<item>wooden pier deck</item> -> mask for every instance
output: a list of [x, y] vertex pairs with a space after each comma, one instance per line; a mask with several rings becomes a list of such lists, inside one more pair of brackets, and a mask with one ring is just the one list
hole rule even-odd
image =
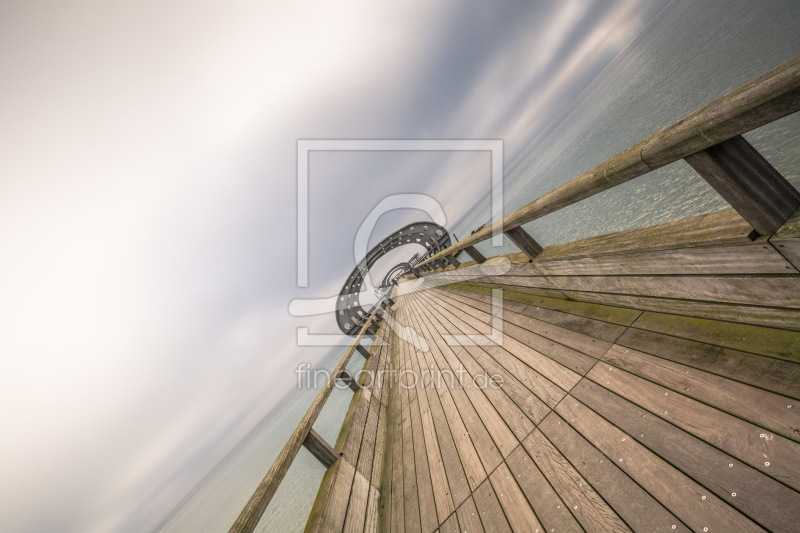
[[[775, 326], [799, 327], [800, 277], [796, 268], [770, 244], [745, 242], [730, 234], [696, 247], [642, 251], [634, 248], [618, 253], [516, 263], [502, 276], [438, 286], [432, 278], [403, 283], [395, 308], [398, 322], [410, 326], [426, 341], [405, 342], [395, 335], [390, 345], [390, 362], [402, 370], [464, 371], [461, 381], [395, 382], [385, 393], [389, 398], [384, 472], [379, 510], [381, 531], [401, 532], [512, 531], [800, 531], [800, 333]], [[492, 333], [491, 289], [503, 288], [503, 345], [453, 346], [445, 336]], [[573, 279], [570, 264], [589, 268], [579, 277], [607, 276], [612, 288], [578, 295], [584, 281]], [[500, 388], [482, 387], [485, 374], [503, 377]], [[691, 304], [699, 317], [673, 314], [677, 306]], [[716, 293], [712, 283], [723, 283], [740, 289]], [[554, 292], [569, 293], [575, 300], [560, 299]], [[627, 236], [617, 235], [607, 238], [619, 243]], [[705, 218], [732, 218], [730, 212]], [[681, 286], [671, 287], [677, 275]]]
[[[704, 532], [800, 532], [800, 193], [743, 138], [741, 134], [800, 110], [800, 60], [800, 55], [738, 88], [487, 227], [418, 263], [363, 321], [353, 343], [229, 532], [252, 533], [302, 445], [328, 467], [306, 526], [306, 532], [386, 533]], [[681, 158], [686, 160], [734, 209], [541, 248], [522, 225]], [[356, 391], [335, 446], [325, 443], [311, 428], [337, 379]], [[473, 246], [503, 233], [522, 251], [487, 259]], [[344, 370], [356, 351], [367, 359], [357, 381]], [[369, 333], [377, 338], [368, 352], [359, 342]], [[457, 260], [462, 251], [474, 261]]]

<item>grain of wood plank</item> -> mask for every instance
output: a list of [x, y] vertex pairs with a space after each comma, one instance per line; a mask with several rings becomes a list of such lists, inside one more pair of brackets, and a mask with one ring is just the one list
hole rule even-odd
[[461, 505], [457, 511], [457, 516], [461, 531], [468, 533], [482, 533], [485, 531], [480, 519], [480, 514], [476, 507], [472, 497], [470, 497]]
[[[533, 306], [510, 299], [508, 294], [504, 294], [503, 305], [505, 309], [555, 325], [608, 341], [613, 343], [625, 331], [626, 327], [585, 317], [553, 310], [538, 306]], [[475, 292], [448, 285], [446, 290], [487, 303], [491, 303], [491, 297], [490, 293]]]
[[796, 489], [800, 488], [800, 444], [781, 437], [750, 423], [679, 394], [669, 394], [670, 390], [600, 362], [589, 374], [588, 378], [685, 430], [769, 475]]
[[[505, 368], [527, 388], [543, 401], [547, 406], [552, 407], [558, 403], [564, 396], [565, 392], [543, 376], [525, 364], [501, 346], [489, 345], [480, 346], [481, 350], [488, 354], [496, 361]], [[478, 352], [472, 351], [473, 355]]]
[[[485, 470], [480, 465], [470, 460], [462, 461], [464, 469], [472, 490], [486, 478], [486, 471], [491, 471], [502, 461], [502, 457], [484, 424], [460, 386], [456, 383], [451, 390], [453, 403], [458, 406], [455, 411], [462, 415], [462, 421], [467, 426], [470, 440], [480, 458]], [[445, 391], [436, 398], [430, 395], [430, 403], [434, 403], [437, 398], [441, 400], [443, 408], [448, 399], [444, 396], [449, 393]], [[427, 325], [423, 320], [416, 324], [424, 332], [428, 332], [429, 338], [433, 335], [429, 333]], [[468, 449], [462, 451], [462, 456], [471, 458], [473, 453]], [[438, 351], [439, 347], [436, 342], [431, 342], [431, 351]], [[451, 434], [461, 432], [457, 424]], [[449, 370], [449, 367], [437, 367], [437, 371]], [[462, 445], [468, 447], [468, 443], [463, 440]], [[447, 346], [443, 344], [443, 348], [449, 350]]]
[[453, 513], [442, 523], [440, 529], [439, 528], [440, 533], [459, 533], [459, 524], [456, 513]]
[[796, 238], [783, 238], [779, 236], [770, 238], [771, 245], [789, 261], [796, 269], [800, 270], [800, 239]]
[[800, 440], [800, 435], [793, 432], [800, 427], [800, 410], [786, 407], [796, 402], [789, 398], [716, 375], [620, 346], [615, 346], [604, 356], [603, 361], [659, 384], [674, 391], [745, 419], [755, 424], [794, 440]]
[[351, 492], [344, 523], [343, 533], [363, 533], [367, 514], [367, 507], [370, 491], [370, 485], [367, 479], [356, 471], [353, 481]]
[[514, 533], [535, 533], [542, 529], [541, 525], [523, 493], [504, 462], [490, 476], [490, 480], [501, 506], [505, 512], [508, 521]]
[[380, 494], [374, 486], [369, 486], [369, 492], [367, 508], [363, 533], [377, 533], [379, 525], [379, 508]]
[[626, 347], [644, 352], [682, 364], [701, 369], [793, 397], [800, 397], [800, 364], [780, 359], [772, 358], [698, 342], [632, 328], [621, 337], [619, 344]]
[[649, 251], [721, 244], [744, 243], [750, 242], [749, 235], [754, 229], [733, 209], [719, 211], [648, 226], [547, 246], [537, 258], [537, 263], [560, 258], [622, 253], [636, 251]]
[[475, 491], [472, 496], [480, 516], [484, 531], [495, 533], [512, 533], [512, 530], [507, 520], [489, 479], [486, 479]]
[[[433, 498], [438, 519], [436, 524], [440, 523], [453, 512], [455, 508], [448, 483], [430, 409], [430, 402], [439, 402], [438, 394], [433, 390], [429, 388], [418, 391], [418, 400], [420, 407], [422, 432], [433, 491]], [[417, 353], [418, 358], [421, 354]]]
[[555, 530], [562, 532], [572, 532], [579, 533], [584, 531], [569, 511], [566, 505], [556, 493], [521, 445], [511, 453], [507, 459], [506, 464], [519, 485], [546, 531]]
[[655, 532], [690, 531], [684, 525], [649, 494], [632, 480], [565, 421], [554, 412], [538, 427], [542, 432], [558, 450], [588, 482], [604, 480], [600, 483], [591, 485], [625, 522], [635, 532]]
[[689, 475], [729, 504], [770, 530], [785, 532], [796, 531], [796, 525], [800, 523], [800, 494], [723, 452], [607, 390], [584, 379], [572, 391], [577, 399], [681, 471]]
[[371, 399], [367, 416], [356, 466], [356, 470], [368, 480], [371, 480], [375, 454], [378, 437], [378, 431], [381, 403], [377, 395], [373, 393]]
[[[579, 372], [578, 368], [589, 367], [595, 363], [594, 359], [600, 358], [611, 345], [610, 342], [599, 339], [543, 321], [511, 311], [505, 310], [503, 314], [504, 328], [504, 333], [524, 342], [535, 349], [539, 348], [527, 340], [532, 338], [537, 339], [548, 339], [581, 353], [571, 353], [572, 358], [577, 360], [568, 366]], [[434, 290], [433, 292], [449, 303], [481, 322], [491, 325], [492, 309], [492, 304], [472, 301], [475, 305], [469, 305], [470, 300], [464, 297], [452, 297], [444, 291]]]
[[569, 463], [538, 429], [522, 442], [525, 449], [582, 527], [588, 531], [607, 531], [611, 532], [632, 531], [592, 487]]
[[[340, 459], [336, 462], [337, 467], [333, 475], [328, 493], [324, 494], [321, 490], [308, 521], [306, 528], [307, 533], [332, 533], [343, 529], [355, 472], [354, 467], [347, 461]], [[323, 497], [321, 502], [319, 496]], [[316, 503], [320, 503], [319, 508]]]
[[[459, 358], [472, 376], [472, 381], [485, 391], [486, 395], [496, 407], [518, 439], [524, 438], [533, 428], [533, 424], [538, 423], [550, 411], [549, 407], [532, 393], [525, 385], [489, 356], [481, 347], [466, 345], [459, 354]], [[444, 310], [439, 321], [452, 335], [475, 335], [476, 331]], [[502, 378], [502, 386], [495, 388], [492, 380]], [[498, 388], [502, 389], [505, 394], [501, 394]], [[523, 419], [523, 414], [528, 417]]]
[[757, 306], [782, 307], [800, 309], [800, 277], [736, 275], [738, 276], [551, 276], [551, 280], [556, 287], [568, 294], [573, 291], [616, 294], [702, 301]]
[[[428, 458], [423, 425], [419, 409], [419, 399], [409, 403], [413, 439], [417, 485], [422, 531], [434, 531], [440, 523], [438, 512], [434, 495]], [[423, 393], [417, 396], [424, 396]]]
[[[692, 530], [701, 532], [704, 528], [729, 532], [748, 531], [746, 532], [763, 531], [759, 526], [737, 511], [706, 488], [700, 485], [675, 468], [575, 399], [569, 397], [556, 408], [558, 414], [595, 446], [610, 460], [660, 502]], [[606, 480], [592, 480], [596, 484]]]
[[[502, 457], [477, 413], [460, 387], [455, 387], [451, 392], [445, 391], [438, 398], [442, 401], [443, 407], [445, 402], [454, 403], [453, 407], [447, 406], [447, 418], [455, 420], [450, 411], [454, 408], [461, 417], [461, 421], [469, 435], [469, 443], [465, 440], [460, 441], [456, 439], [457, 446], [462, 457], [472, 457], [472, 452], [468, 449], [471, 444], [480, 458], [481, 464], [476, 464], [470, 460], [462, 461], [472, 491], [486, 478], [486, 471], [491, 471], [502, 462]], [[424, 323], [420, 321], [416, 325], [426, 334], [429, 340], [432, 336]], [[431, 352], [438, 352], [439, 347], [435, 342], [431, 342]], [[434, 370], [437, 374], [437, 378], [445, 369], [436, 365]], [[456, 434], [463, 430], [458, 427], [453, 433]], [[456, 401], [457, 397], [459, 407], [455, 408]], [[435, 400], [431, 394], [431, 403]]]
[[800, 336], [795, 332], [735, 323], [650, 312], [644, 312], [631, 327], [696, 341], [741, 351], [744, 351], [800, 363]]
[[450, 424], [451, 431], [459, 453], [464, 470], [471, 489], [474, 490], [487, 476], [479, 456], [470, 437], [470, 433], [464, 425], [461, 415], [452, 398], [449, 392], [445, 392], [440, 398], [442, 403], [442, 407]]
[[345, 419], [342, 426], [335, 448], [351, 464], [357, 464], [370, 402], [371, 404], [371, 394], [369, 390], [361, 387], [351, 400], [351, 411]]
[[372, 486], [380, 490], [383, 483], [384, 467], [384, 457], [387, 451], [390, 447], [389, 443], [390, 439], [387, 439], [388, 413], [387, 405], [381, 402], [379, 405], [379, 416], [373, 456], [373, 462], [370, 479]]
[[[516, 357], [555, 384], [565, 390], [569, 390], [574, 384], [578, 382], [581, 376], [565, 366], [549, 357], [542, 357], [543, 354], [535, 350], [511, 337], [503, 335], [503, 348], [511, 353]], [[447, 334], [447, 331], [439, 331], [443, 334]], [[436, 311], [436, 308], [429, 310], [432, 312]]]
[[678, 314], [693, 317], [735, 322], [791, 330], [800, 332], [800, 310], [786, 308], [764, 307], [694, 300], [687, 300], [618, 294], [572, 291], [565, 291], [565, 295], [572, 300], [590, 303], [631, 308], [636, 310]]
[[[514, 436], [501, 415], [497, 411], [491, 401], [487, 399], [483, 391], [475, 387], [469, 386], [469, 379], [462, 388], [482, 420], [501, 454], [505, 457], [518, 445], [518, 441]], [[442, 350], [452, 371], [462, 376], [466, 371], [456, 354], [450, 350]], [[427, 319], [431, 320], [430, 324], [446, 334], [446, 330], [433, 315], [428, 315], [427, 310], [420, 308]]]
[[560, 290], [534, 288], [517, 285], [506, 284], [494, 282], [486, 282], [479, 280], [471, 280], [470, 283], [479, 287], [491, 289], [494, 288], [501, 288], [507, 291], [512, 291], [518, 293], [534, 296], [546, 297], [550, 299], [558, 299], [567, 300], [567, 296]]
[[[404, 503], [403, 441], [402, 434], [402, 420], [401, 393], [393, 391], [390, 404], [393, 414], [392, 426], [393, 440], [392, 491], [391, 526], [391, 533], [403, 533], [405, 530], [404, 519], [405, 514]], [[399, 356], [395, 352], [395, 359]], [[399, 390], [399, 384], [396, 390]]]
[[667, 250], [609, 254], [552, 260], [540, 260], [536, 262], [539, 271], [546, 275], [553, 276], [575, 275], [584, 276], [619, 275], [709, 275], [732, 274], [794, 274], [798, 271], [779, 253], [772, 247], [765, 247], [759, 243], [748, 242], [727, 245], [681, 248]]
[[402, 403], [402, 420], [401, 424], [403, 448], [403, 478], [404, 524], [406, 533], [420, 533], [422, 529], [416, 471], [409, 402], [409, 395], [407, 391], [400, 396]]
[[[641, 311], [627, 308], [595, 304], [555, 298], [550, 298], [515, 292], [510, 289], [504, 291], [504, 298], [513, 301], [523, 303], [535, 308], [539, 308], [569, 314], [622, 326], [628, 327], [641, 315]], [[457, 284], [453, 286], [461, 287], [467, 290], [491, 295], [491, 288], [470, 284]], [[544, 321], [550, 321], [544, 317]]]

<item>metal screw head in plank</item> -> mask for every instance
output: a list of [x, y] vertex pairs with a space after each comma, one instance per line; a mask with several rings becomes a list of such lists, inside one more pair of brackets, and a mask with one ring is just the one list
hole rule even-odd
[[770, 466], [770, 462], [765, 462], [765, 466]]
[[731, 494], [732, 497], [736, 497], [736, 493], [735, 492]]
[[706, 496], [704, 496], [706, 495], [702, 496], [702, 500], [706, 500]]
[[731, 463], [728, 464], [729, 467], [733, 467], [733, 464]]

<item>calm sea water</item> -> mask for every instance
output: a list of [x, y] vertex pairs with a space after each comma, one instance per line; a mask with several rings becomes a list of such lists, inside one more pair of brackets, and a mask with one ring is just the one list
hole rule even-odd
[[[728, 91], [800, 53], [800, 0], [734, 0], [694, 1], [674, 1], [506, 171], [504, 209], [506, 214], [537, 198]], [[728, 205], [682, 161], [653, 172], [524, 226], [543, 246], [723, 209]], [[203, 479], [155, 531], [159, 533], [226, 533], [317, 394], [315, 390], [292, 391]], [[255, 531], [262, 532], [302, 532], [325, 469], [303, 448]], [[800, 116], [794, 115], [744, 135], [794, 186], [800, 188]], [[353, 393], [348, 390], [334, 390], [314, 427], [328, 441], [334, 443]], [[485, 198], [451, 230], [462, 237], [490, 219], [489, 199]], [[508, 240], [501, 249], [484, 242], [477, 247], [487, 256], [518, 251]], [[343, 350], [333, 353], [318, 366], [331, 370], [342, 356]], [[354, 373], [364, 361], [355, 356], [348, 367]]]

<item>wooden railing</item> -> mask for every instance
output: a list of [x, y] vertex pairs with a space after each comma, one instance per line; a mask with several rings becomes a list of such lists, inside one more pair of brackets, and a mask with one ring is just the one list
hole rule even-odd
[[337, 381], [341, 380], [352, 387], [354, 381], [351, 375], [347, 372], [346, 367], [356, 349], [366, 357], [370, 355], [360, 343], [365, 333], [374, 320], [382, 302], [390, 296], [391, 290], [375, 306], [360, 330], [353, 343], [347, 350], [344, 355], [285, 445], [283, 449], [230, 529], [228, 533], [249, 533], [253, 532], [301, 447], [304, 446], [328, 468], [338, 457], [332, 447], [314, 432], [312, 427], [330, 395]]
[[543, 248], [523, 230], [522, 225], [673, 162], [684, 159], [761, 235], [773, 235], [800, 204], [800, 194], [740, 135], [800, 110], [800, 54], [790, 60], [739, 87], [537, 199], [420, 263], [415, 270], [426, 270], [438, 267], [443, 259], [450, 261], [461, 251], [466, 251], [478, 264], [486, 260], [473, 246], [503, 232], [532, 260]]

